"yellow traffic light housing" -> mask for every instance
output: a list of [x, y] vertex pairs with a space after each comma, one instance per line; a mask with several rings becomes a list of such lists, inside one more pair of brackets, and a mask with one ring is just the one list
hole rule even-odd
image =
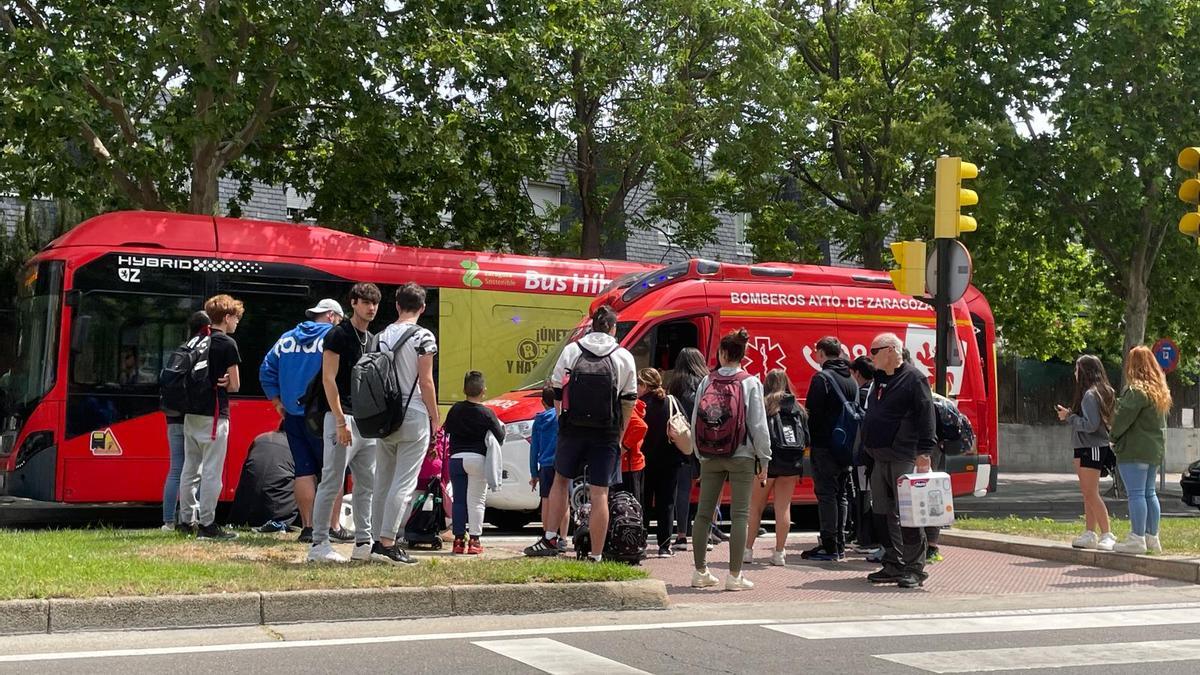
[[[1194, 176], [1184, 180], [1179, 189], [1178, 194], [1179, 199], [1186, 203], [1200, 206], [1200, 179]], [[1194, 174], [1200, 173], [1200, 147], [1186, 147], [1178, 155], [1177, 162], [1179, 167]], [[1185, 235], [1196, 238], [1200, 243], [1200, 209], [1185, 214], [1179, 222], [1179, 231]]]
[[902, 241], [892, 243], [890, 247], [899, 268], [890, 270], [894, 287], [903, 294], [917, 297], [926, 296], [926, 243], [922, 241]]
[[970, 216], [961, 215], [961, 207], [977, 205], [978, 197], [975, 191], [961, 187], [962, 180], [976, 178], [979, 170], [975, 164], [964, 162], [958, 157], [941, 156], [937, 159], [935, 178], [935, 238], [957, 238], [960, 233], [976, 231], [977, 227], [976, 220]]

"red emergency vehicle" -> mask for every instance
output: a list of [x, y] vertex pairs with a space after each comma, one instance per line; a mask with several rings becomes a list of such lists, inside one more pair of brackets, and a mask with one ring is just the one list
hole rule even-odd
[[[687, 346], [699, 349], [715, 368], [720, 336], [744, 326], [751, 335], [744, 367], [759, 378], [774, 368], [786, 369], [802, 401], [818, 366], [813, 357], [816, 342], [826, 335], [838, 336], [853, 358], [866, 354], [874, 337], [886, 331], [899, 335], [919, 366], [933, 378], [934, 313], [924, 302], [896, 293], [886, 273], [858, 269], [778, 264], [750, 266], [693, 260], [620, 280], [593, 302], [592, 308], [609, 303], [618, 313], [618, 339], [633, 355], [638, 367], [656, 367], [669, 379], [678, 353]], [[949, 369], [949, 392], [972, 423], [979, 441], [974, 452], [946, 459], [956, 495], [981, 494], [994, 490], [998, 463], [994, 318], [983, 295], [973, 288], [953, 308], [963, 362]], [[549, 355], [526, 387], [489, 402], [511, 429], [522, 430], [515, 439], [511, 434], [505, 446], [505, 464], [526, 465], [519, 457], [527, 456], [530, 421], [540, 409], [540, 387], [553, 365], [556, 354]], [[815, 503], [811, 480], [805, 477], [797, 487], [795, 503]], [[527, 480], [527, 467], [510, 477], [516, 484]], [[578, 325], [572, 340], [587, 330], [587, 320]]]
[[0, 520], [6, 508], [16, 506], [161, 501], [162, 483], [169, 464], [164, 419], [159, 411], [157, 379], [164, 358], [185, 339], [186, 320], [211, 294], [228, 293], [245, 302], [246, 314], [235, 336], [242, 356], [241, 389], [231, 400], [231, 434], [221, 500], [232, 499], [248, 448], [255, 437], [278, 426], [279, 418], [261, 394], [257, 372], [263, 357], [281, 333], [304, 319], [304, 310], [326, 296], [344, 302], [352, 282], [367, 281], [380, 285], [385, 295], [374, 330], [395, 319], [392, 287], [413, 280], [428, 288], [428, 309], [419, 322], [436, 333], [441, 347], [435, 375], [443, 404], [460, 399], [463, 373], [473, 368], [485, 372], [492, 389], [503, 392], [518, 385], [586, 314], [588, 302], [622, 274], [653, 269], [637, 263], [569, 260], [400, 247], [324, 228], [285, 223], [148, 212], [118, 212], [91, 219], [49, 244], [31, 260], [22, 275], [18, 299], [19, 345], [15, 367], [0, 376]]

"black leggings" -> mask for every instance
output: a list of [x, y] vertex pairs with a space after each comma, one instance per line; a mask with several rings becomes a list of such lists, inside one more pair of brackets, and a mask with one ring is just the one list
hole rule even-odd
[[648, 498], [653, 497], [655, 530], [659, 547], [669, 546], [674, 532], [674, 516], [679, 470], [676, 465], [665, 466], [661, 463], [648, 462], [645, 471], [644, 491]]

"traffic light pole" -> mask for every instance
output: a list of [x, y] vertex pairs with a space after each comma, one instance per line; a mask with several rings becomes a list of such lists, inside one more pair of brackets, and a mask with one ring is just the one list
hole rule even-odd
[[948, 340], [952, 334], [953, 317], [949, 300], [950, 293], [950, 268], [951, 248], [956, 240], [949, 238], [935, 238], [937, 270], [936, 282], [937, 286], [934, 301], [936, 319], [935, 368], [935, 392], [942, 396], [947, 396], [947, 376], [950, 345]]

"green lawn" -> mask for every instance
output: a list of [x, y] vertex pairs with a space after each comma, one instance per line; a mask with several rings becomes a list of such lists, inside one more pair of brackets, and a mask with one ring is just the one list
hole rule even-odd
[[[1022, 518], [1010, 516], [1005, 518], [963, 518], [955, 520], [954, 527], [963, 530], [976, 530], [1032, 537], [1067, 542], [1082, 533], [1085, 527], [1083, 518], [1073, 521], [1057, 521], [1047, 518]], [[1160, 538], [1165, 554], [1186, 555], [1200, 555], [1200, 518], [1163, 518], [1160, 528]], [[1120, 541], [1130, 532], [1130, 525], [1127, 519], [1113, 518], [1111, 523], [1113, 532]]]
[[377, 564], [319, 565], [302, 562], [307, 547], [294, 541], [294, 535], [267, 535], [245, 532], [234, 542], [201, 542], [154, 530], [86, 530], [0, 531], [0, 568], [10, 572], [0, 576], [0, 599], [177, 594], [329, 588], [410, 587], [458, 584], [516, 584], [530, 582], [577, 582], [642, 579], [649, 576], [644, 570], [615, 563], [592, 564], [563, 559], [478, 559], [440, 555], [421, 558], [421, 564], [406, 569]]

